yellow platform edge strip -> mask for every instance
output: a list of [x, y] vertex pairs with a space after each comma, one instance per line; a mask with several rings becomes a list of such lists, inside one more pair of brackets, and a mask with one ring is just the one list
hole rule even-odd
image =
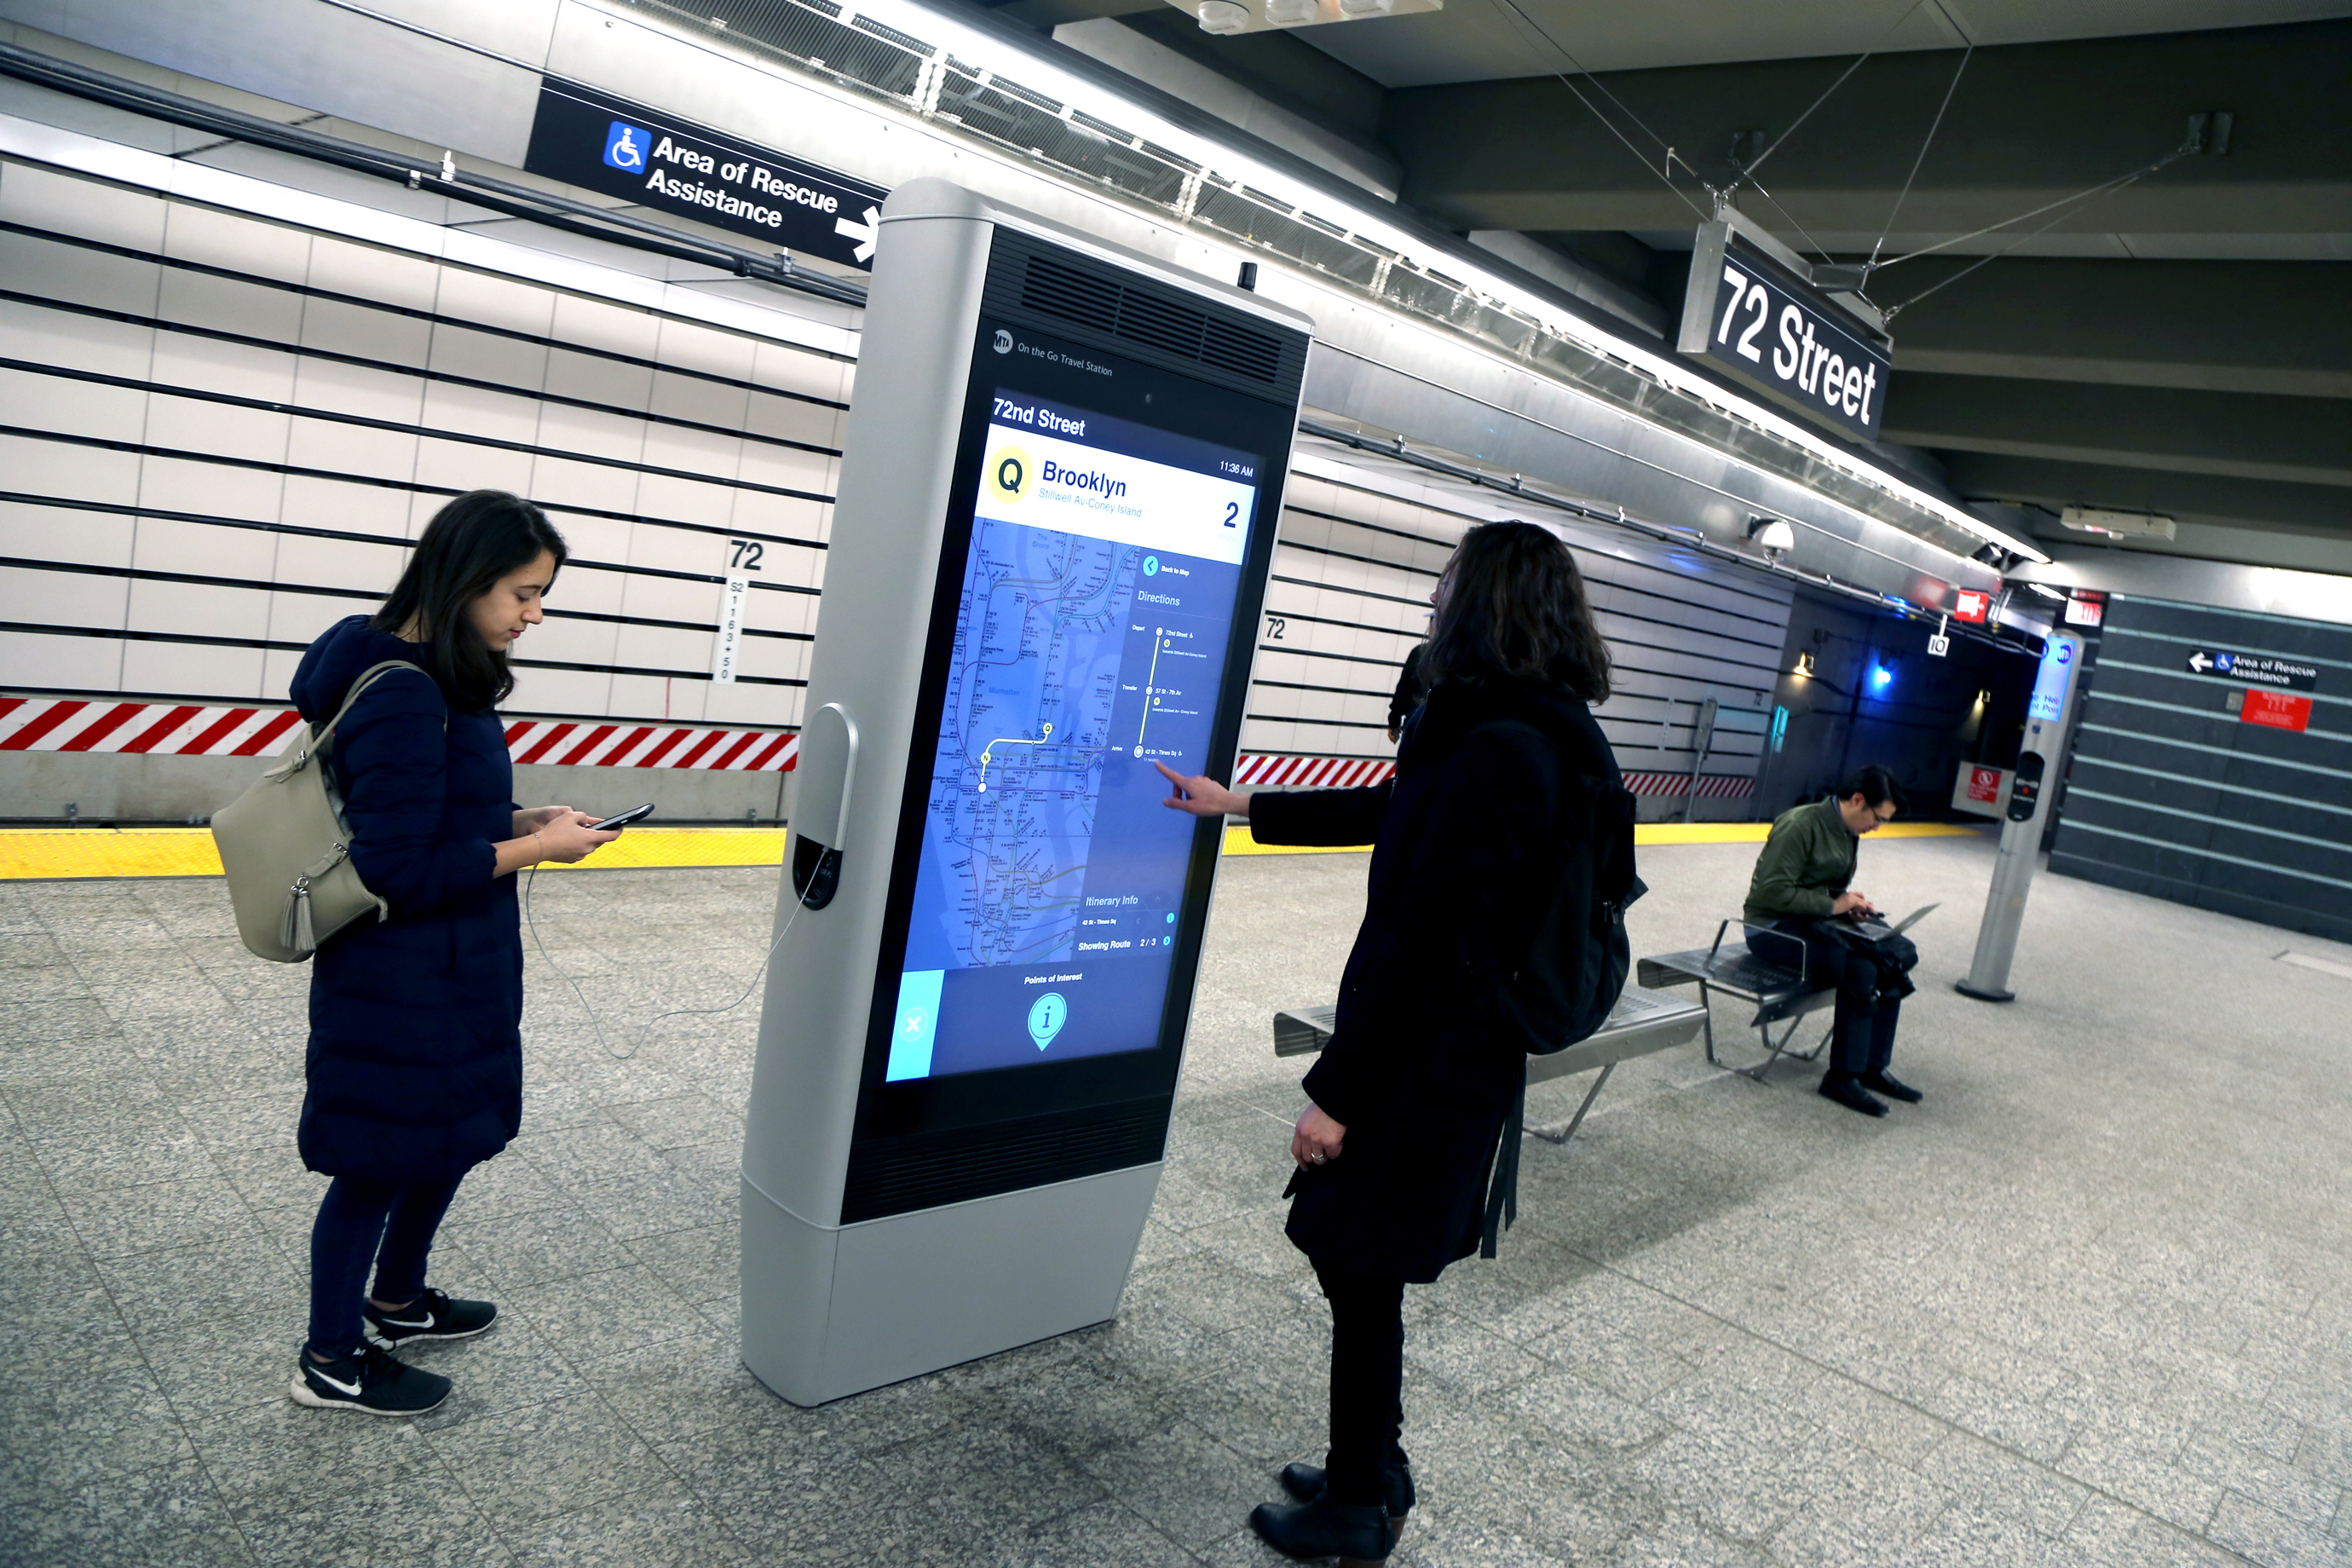
[[[210, 830], [199, 827], [106, 828], [0, 828], [0, 880], [210, 877], [222, 874]], [[781, 866], [788, 831], [783, 828], [638, 827], [629, 831], [577, 868], [551, 864], [543, 868], [555, 871], [675, 868]], [[1759, 823], [1645, 824], [1636, 827], [1636, 843], [1644, 847], [1763, 842], [1770, 825]], [[1370, 846], [1326, 848], [1261, 845], [1246, 826], [1230, 826], [1224, 834], [1224, 855], [1364, 853]], [[1967, 837], [1983, 830], [1969, 824], [1897, 823], [1874, 833], [1880, 838]]]

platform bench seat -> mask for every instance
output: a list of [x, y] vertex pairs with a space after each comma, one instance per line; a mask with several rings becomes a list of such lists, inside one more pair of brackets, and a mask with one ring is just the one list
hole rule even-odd
[[[1534, 1085], [1596, 1069], [1600, 1072], [1575, 1114], [1565, 1123], [1549, 1127], [1529, 1127], [1528, 1131], [1552, 1142], [1564, 1143], [1571, 1138], [1618, 1063], [1685, 1043], [1702, 1034], [1706, 1014], [1702, 1004], [1628, 984], [1606, 1023], [1594, 1035], [1559, 1053], [1528, 1057], [1527, 1083]], [[1276, 1013], [1274, 1019], [1275, 1049], [1277, 1056], [1314, 1054], [1328, 1045], [1335, 1026], [1336, 1005], [1295, 1007]]]
[[[1635, 971], [1641, 986], [1657, 991], [1696, 984], [1704, 1017], [1701, 1026], [1707, 1062], [1759, 1080], [1781, 1057], [1808, 1063], [1818, 1058], [1828, 1043], [1828, 1032], [1807, 1052], [1789, 1048], [1805, 1017], [1835, 1004], [1835, 989], [1809, 989], [1804, 983], [1805, 953], [1803, 942], [1789, 933], [1726, 920], [1710, 947], [1639, 959]], [[1768, 1056], [1753, 1067], [1734, 1068], [1717, 1058], [1709, 1003], [1718, 992], [1756, 1006], [1750, 1025], [1758, 1030]], [[1772, 1026], [1785, 1024], [1776, 1040]]]

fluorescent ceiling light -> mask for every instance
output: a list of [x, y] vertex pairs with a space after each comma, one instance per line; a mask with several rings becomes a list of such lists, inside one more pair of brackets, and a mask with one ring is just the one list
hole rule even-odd
[[1884, 490], [1955, 528], [2040, 564], [2052, 559], [2027, 542], [2013, 538], [1961, 509], [1853, 457], [1801, 424], [1703, 378], [1677, 360], [1617, 336], [1465, 257], [1430, 252], [1423, 237], [1406, 231], [1381, 211], [1259, 163], [1242, 150], [1167, 121], [1148, 106], [915, 0], [857, 0], [839, 16], [847, 25], [860, 13], [944, 49], [967, 65], [979, 67], [1165, 146], [1229, 179], [1235, 179], [1423, 266], [1463, 281], [1477, 292], [1534, 319], [1549, 331], [1635, 367], [1663, 383], [1790, 442], [1838, 470]]

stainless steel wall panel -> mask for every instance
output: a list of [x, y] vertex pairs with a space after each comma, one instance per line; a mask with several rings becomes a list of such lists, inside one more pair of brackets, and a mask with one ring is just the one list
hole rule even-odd
[[[537, 70], [314, 0], [242, 0], [233, 8], [133, 0], [4, 0], [0, 17], [283, 102], [322, 110], [369, 125], [520, 166], [526, 148], [539, 86]], [[553, 0], [504, 0], [498, 5], [402, 2], [393, 11], [414, 10], [420, 25], [537, 60], [552, 25]]]

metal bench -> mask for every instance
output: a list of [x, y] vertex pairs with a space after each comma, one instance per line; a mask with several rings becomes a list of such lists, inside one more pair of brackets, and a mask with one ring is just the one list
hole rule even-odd
[[[1705, 1005], [1629, 984], [1605, 1024], [1594, 1035], [1559, 1053], [1528, 1057], [1527, 1082], [1529, 1087], [1597, 1068], [1600, 1072], [1573, 1116], [1562, 1125], [1527, 1128], [1527, 1131], [1559, 1145], [1570, 1140], [1618, 1063], [1688, 1042], [1701, 1033], [1706, 1022]], [[1274, 1015], [1275, 1054], [1287, 1056], [1318, 1053], [1328, 1042], [1335, 1026], [1336, 1005], [1286, 1009]]]
[[[1827, 1029], [1810, 1051], [1792, 1051], [1790, 1046], [1807, 1016], [1835, 1005], [1835, 989], [1809, 990], [1804, 983], [1805, 948], [1799, 937], [1727, 919], [1710, 947], [1638, 960], [1638, 984], [1646, 988], [1660, 989], [1697, 984], [1706, 1061], [1759, 1080], [1780, 1058], [1809, 1063], [1819, 1058], [1831, 1037]], [[1757, 1011], [1751, 1022], [1768, 1053], [1765, 1061], [1751, 1068], [1734, 1068], [1718, 1058], [1712, 1027], [1711, 997], [1718, 992], [1755, 1005]], [[1725, 945], [1733, 927], [1742, 926], [1744, 940]], [[1776, 1040], [1772, 1026], [1786, 1024]]]

